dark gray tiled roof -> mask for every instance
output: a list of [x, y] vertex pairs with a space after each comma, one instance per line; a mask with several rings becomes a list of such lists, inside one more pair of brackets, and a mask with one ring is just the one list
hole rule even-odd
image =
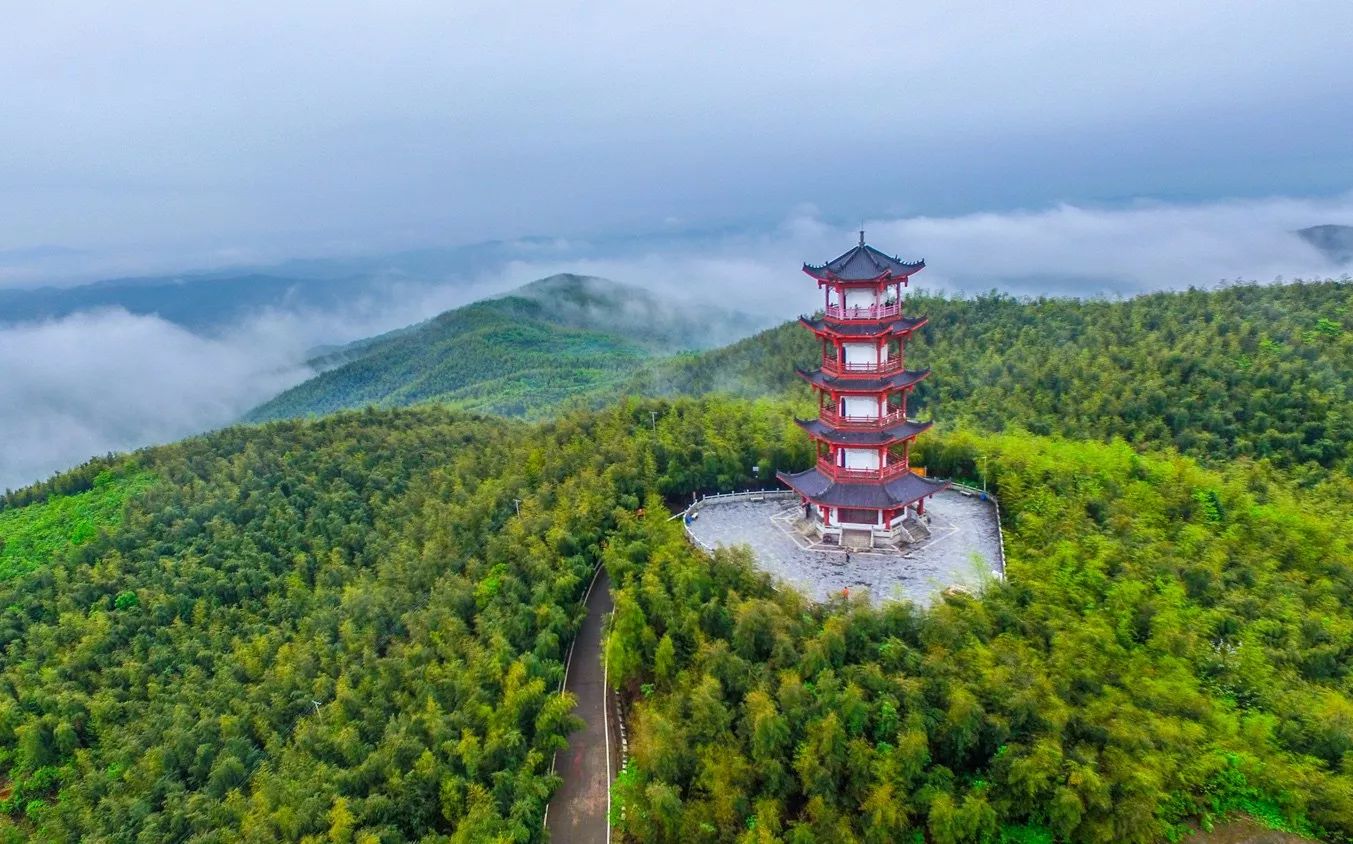
[[792, 474], [777, 471], [777, 478], [813, 502], [826, 506], [869, 509], [890, 509], [902, 507], [948, 487], [949, 481], [925, 478], [909, 473], [885, 484], [845, 483], [835, 482], [814, 468], [803, 472]]
[[796, 423], [809, 434], [834, 444], [845, 445], [880, 446], [915, 437], [932, 427], [932, 422], [904, 421], [879, 430], [850, 430], [834, 428], [818, 419], [810, 420], [795, 419]]
[[930, 368], [922, 370], [904, 370], [885, 376], [873, 378], [861, 378], [855, 377], [839, 378], [826, 375], [820, 370], [809, 371], [796, 369], [799, 375], [816, 387], [850, 393], [868, 393], [899, 389], [914, 385], [929, 375]]
[[824, 265], [816, 266], [805, 263], [803, 271], [815, 278], [821, 279], [856, 280], [860, 281], [876, 279], [886, 275], [901, 278], [906, 277], [924, 267], [924, 261], [907, 262], [885, 254], [870, 246], [862, 243]]
[[799, 317], [802, 323], [816, 332], [824, 331], [843, 336], [877, 337], [887, 333], [899, 333], [916, 329], [929, 321], [927, 316], [900, 318], [889, 323], [839, 323], [821, 318]]

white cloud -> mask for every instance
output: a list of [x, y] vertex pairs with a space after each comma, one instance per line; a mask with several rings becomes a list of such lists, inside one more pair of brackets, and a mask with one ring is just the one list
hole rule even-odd
[[303, 378], [307, 371], [289, 363], [294, 352], [278, 334], [240, 334], [228, 340], [205, 340], [159, 318], [112, 310], [75, 315], [59, 321], [18, 326], [0, 332], [0, 487], [17, 487], [91, 456], [171, 440], [222, 424], [257, 402]]
[[206, 338], [155, 316], [137, 315], [118, 309], [83, 312], [62, 319], [0, 328], [0, 489], [22, 486], [96, 455], [170, 441], [232, 423], [246, 411], [314, 373], [304, 362], [315, 345], [350, 341], [399, 327], [501, 290], [501, 281], [425, 287], [391, 283], [343, 312], [268, 310]]
[[[1327, 200], [1281, 198], [1192, 204], [1137, 203], [1125, 208], [1094, 208], [1065, 204], [1042, 210], [866, 220], [864, 224], [870, 244], [905, 258], [926, 258], [928, 268], [916, 277], [916, 287], [964, 294], [995, 289], [1017, 295], [1127, 295], [1154, 290], [1212, 286], [1221, 281], [1331, 277], [1347, 272], [1292, 233], [1299, 228], [1326, 223], [1353, 223], [1353, 196]], [[743, 233], [694, 241], [664, 241], [633, 256], [564, 261], [520, 262], [509, 267], [505, 277], [519, 283], [555, 272], [573, 271], [657, 286], [674, 295], [690, 295], [781, 318], [812, 308], [818, 301], [814, 285], [798, 271], [801, 261], [823, 262], [850, 248], [857, 240], [856, 228], [827, 224], [810, 208], [803, 208], [772, 230], [757, 234]]]

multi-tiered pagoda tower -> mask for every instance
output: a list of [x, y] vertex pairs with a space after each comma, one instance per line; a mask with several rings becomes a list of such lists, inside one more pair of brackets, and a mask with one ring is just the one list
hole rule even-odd
[[907, 395], [930, 371], [905, 369], [905, 344], [912, 333], [926, 323], [928, 318], [903, 316], [901, 292], [912, 275], [924, 267], [924, 261], [904, 262], [866, 245], [861, 231], [859, 245], [823, 266], [804, 265], [804, 270], [824, 290], [825, 302], [821, 316], [800, 318], [822, 344], [822, 368], [797, 372], [819, 392], [819, 418], [797, 421], [817, 445], [818, 459], [814, 467], [796, 474], [778, 473], [776, 477], [799, 493], [815, 531], [824, 538], [846, 544], [876, 546], [911, 540], [920, 529], [926, 499], [949, 485], [912, 471], [908, 458], [912, 441], [931, 426], [907, 417]]

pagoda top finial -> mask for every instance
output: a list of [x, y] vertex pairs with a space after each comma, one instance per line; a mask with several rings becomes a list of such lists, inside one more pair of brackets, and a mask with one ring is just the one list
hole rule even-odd
[[859, 245], [864, 247], [865, 243], [865, 231], [862, 227], [859, 231]]

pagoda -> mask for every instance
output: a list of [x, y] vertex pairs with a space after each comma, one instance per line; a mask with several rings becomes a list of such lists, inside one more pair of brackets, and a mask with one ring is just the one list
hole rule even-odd
[[819, 411], [817, 419], [796, 421], [816, 444], [817, 465], [797, 474], [778, 472], [777, 477], [801, 496], [805, 517], [822, 540], [860, 547], [888, 546], [912, 540], [925, 531], [925, 500], [949, 484], [928, 478], [909, 467], [910, 444], [932, 424], [907, 417], [908, 395], [930, 370], [908, 370], [905, 365], [905, 345], [911, 334], [927, 323], [927, 318], [904, 316], [901, 295], [911, 276], [925, 266], [924, 261], [906, 262], [867, 245], [861, 230], [859, 245], [821, 266], [805, 264], [803, 270], [825, 291], [822, 315], [799, 318], [822, 344], [821, 368], [797, 371], [818, 393]]

